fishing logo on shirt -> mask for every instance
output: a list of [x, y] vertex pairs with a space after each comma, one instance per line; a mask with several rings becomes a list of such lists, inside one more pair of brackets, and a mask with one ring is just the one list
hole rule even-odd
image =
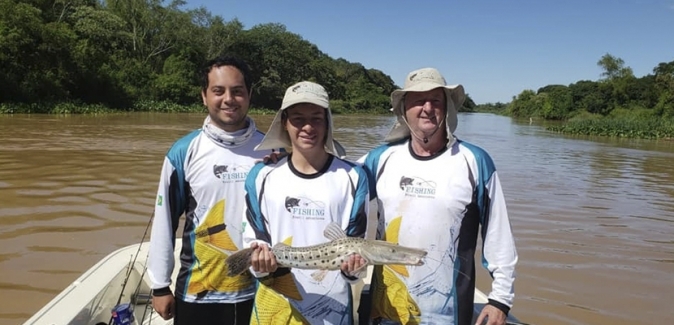
[[213, 166], [213, 171], [214, 175], [218, 178], [224, 183], [239, 182], [244, 182], [248, 174], [250, 167], [242, 165], [235, 164], [223, 165], [217, 165], [217, 164]]
[[412, 176], [402, 176], [399, 185], [400, 189], [404, 191], [406, 197], [407, 196], [417, 197], [424, 198], [434, 198], [436, 193], [436, 184], [434, 181]]
[[308, 198], [304, 197], [286, 197], [285, 202], [285, 209], [291, 214], [293, 219], [314, 220], [324, 220], [326, 216], [325, 209], [325, 203], [318, 201], [314, 201]]

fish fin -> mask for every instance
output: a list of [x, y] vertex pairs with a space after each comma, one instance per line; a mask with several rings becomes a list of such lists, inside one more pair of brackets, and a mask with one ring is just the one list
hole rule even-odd
[[328, 272], [328, 270], [326, 269], [322, 269], [311, 273], [311, 277], [316, 281], [320, 282], [324, 279]]
[[293, 237], [291, 236], [289, 236], [289, 237], [282, 241], [285, 244], [289, 246], [292, 246], [292, 241]]
[[407, 269], [405, 265], [397, 264], [391, 264], [387, 266], [393, 271], [405, 277], [409, 277], [409, 274]]
[[225, 262], [227, 266], [227, 275], [231, 277], [242, 273], [246, 271], [250, 267], [251, 263], [251, 257], [253, 250], [252, 248], [245, 248], [234, 253], [226, 258]]
[[336, 239], [346, 238], [347, 236], [344, 230], [337, 223], [333, 222], [332, 222], [328, 225], [327, 225], [324, 231], [324, 236], [331, 241], [338, 240]]

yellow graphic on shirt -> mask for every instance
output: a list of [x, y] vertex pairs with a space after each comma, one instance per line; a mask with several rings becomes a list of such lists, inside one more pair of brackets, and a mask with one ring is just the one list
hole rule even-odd
[[193, 251], [196, 258], [194, 265], [192, 267], [188, 285], [187, 293], [191, 295], [197, 295], [206, 291], [229, 292], [233, 292], [245, 289], [252, 284], [252, 277], [248, 271], [234, 277], [227, 277], [225, 259], [229, 256], [229, 252], [236, 252], [239, 248], [232, 240], [227, 231], [224, 222], [225, 200], [223, 199], [215, 204], [206, 215], [205, 220], [194, 230], [195, 236]]
[[[384, 265], [374, 267], [372, 283], [376, 283], [373, 288], [372, 307], [371, 319], [381, 317], [399, 322], [403, 324], [419, 324], [420, 320], [420, 311], [418, 305], [410, 295], [406, 286], [400, 279], [398, 275], [405, 277], [410, 276], [405, 265]], [[402, 217], [397, 217], [390, 222], [385, 231], [385, 240], [392, 243], [398, 244], [398, 238], [400, 227]]]
[[[301, 314], [298, 310], [294, 308], [286, 298], [297, 300], [303, 299], [297, 287], [292, 273], [287, 273], [277, 277], [269, 277], [261, 280], [255, 296], [255, 307], [251, 319], [251, 324], [258, 324], [262, 325], [275, 324], [311, 324]], [[292, 236], [282, 242], [287, 245], [292, 246]]]

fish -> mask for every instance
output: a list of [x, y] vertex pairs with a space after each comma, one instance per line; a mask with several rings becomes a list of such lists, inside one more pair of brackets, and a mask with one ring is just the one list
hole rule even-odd
[[[359, 254], [365, 261], [361, 268], [354, 270], [354, 274], [368, 265], [385, 265], [390, 264], [419, 266], [424, 265], [424, 259], [427, 254], [427, 250], [403, 246], [381, 240], [373, 240], [356, 237], [348, 237], [337, 223], [333, 222], [326, 226], [323, 234], [330, 241], [320, 244], [301, 247], [293, 247], [281, 242], [274, 245], [271, 249], [276, 258], [277, 266], [303, 269], [327, 271], [340, 269], [342, 263], [352, 254]], [[245, 272], [251, 265], [252, 248], [246, 248], [233, 253], [226, 259], [227, 275], [231, 277]]]

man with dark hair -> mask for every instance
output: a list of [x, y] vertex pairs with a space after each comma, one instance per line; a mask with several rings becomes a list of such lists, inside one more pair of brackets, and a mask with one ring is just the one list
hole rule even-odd
[[[153, 291], [153, 308], [165, 319], [174, 318], [174, 324], [249, 324], [255, 287], [252, 277], [248, 273], [233, 277], [227, 277], [224, 272], [226, 255], [242, 248], [242, 226], [240, 222], [244, 204], [244, 182], [250, 168], [271, 151], [254, 151], [255, 147], [262, 141], [264, 134], [257, 129], [255, 123], [248, 115], [252, 82], [249, 68], [245, 62], [233, 57], [219, 57], [208, 62], [201, 74], [201, 95], [208, 112], [202, 127], [176, 141], [165, 156], [160, 177], [151, 236], [148, 272]], [[174, 248], [179, 219], [184, 213], [185, 219], [180, 257], [180, 267], [173, 291], [171, 287], [174, 268]]]

